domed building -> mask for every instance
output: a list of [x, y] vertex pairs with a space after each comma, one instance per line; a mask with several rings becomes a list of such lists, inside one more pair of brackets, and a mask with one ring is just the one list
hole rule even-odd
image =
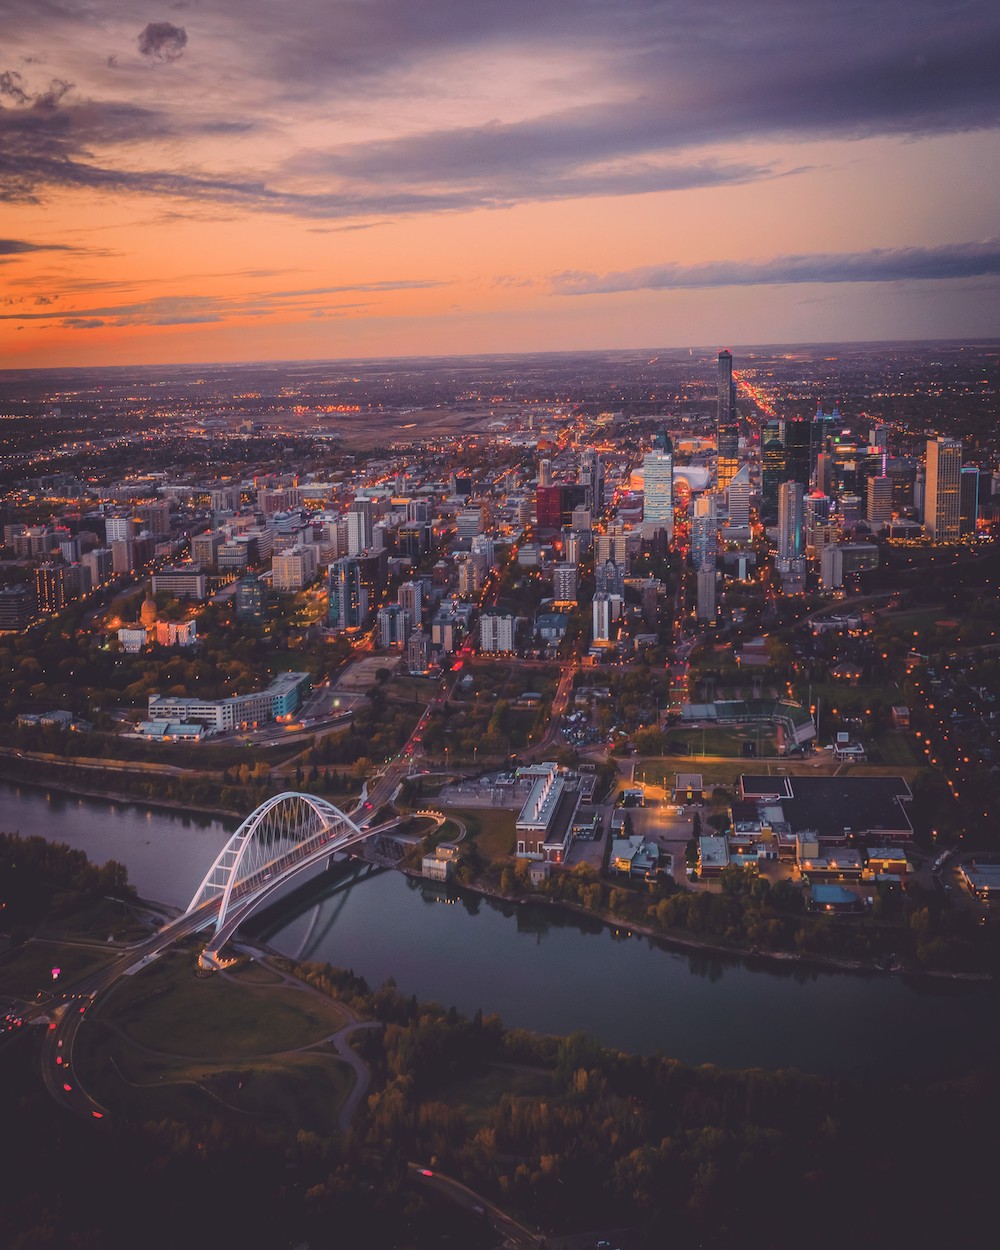
[[150, 591], [147, 595], [143, 602], [140, 612], [140, 622], [147, 630], [155, 626], [157, 618], [157, 607]]

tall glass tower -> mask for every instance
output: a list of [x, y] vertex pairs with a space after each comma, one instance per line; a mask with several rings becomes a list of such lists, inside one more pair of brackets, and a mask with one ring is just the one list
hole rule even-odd
[[730, 351], [723, 349], [718, 356], [717, 403], [717, 480], [719, 488], [726, 487], [738, 469], [738, 426], [735, 401], [735, 385], [733, 379], [733, 359]]

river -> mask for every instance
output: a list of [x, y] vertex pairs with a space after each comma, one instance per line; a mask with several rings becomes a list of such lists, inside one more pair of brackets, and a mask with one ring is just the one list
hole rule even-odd
[[[497, 1013], [507, 1025], [555, 1035], [581, 1030], [608, 1046], [639, 1053], [661, 1052], [688, 1063], [773, 1069], [787, 1067], [880, 1080], [957, 1074], [974, 1063], [994, 1060], [1000, 1035], [1000, 988], [992, 984], [931, 980], [915, 983], [896, 976], [848, 974], [785, 963], [682, 952], [538, 905], [514, 906], [385, 872], [312, 885], [270, 912], [263, 927], [268, 944], [285, 954], [351, 968], [375, 986], [392, 976], [402, 994], [455, 1007], [464, 1014]], [[0, 829], [66, 843], [85, 851], [94, 862], [119, 859], [142, 897], [184, 907], [232, 830], [216, 820], [0, 783]]]

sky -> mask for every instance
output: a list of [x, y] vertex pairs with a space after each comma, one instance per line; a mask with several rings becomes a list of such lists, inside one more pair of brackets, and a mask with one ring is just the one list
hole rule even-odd
[[3, 0], [0, 51], [0, 367], [335, 358], [997, 336], [1000, 312], [1000, 8], [994, 0], [172, 0], [168, 0]]

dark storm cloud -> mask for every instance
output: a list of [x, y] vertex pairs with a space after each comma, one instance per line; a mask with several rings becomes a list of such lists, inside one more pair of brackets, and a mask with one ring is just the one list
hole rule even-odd
[[188, 39], [185, 29], [168, 22], [151, 22], [140, 33], [137, 40], [139, 50], [142, 55], [161, 61], [168, 62], [176, 60], [183, 55]]
[[[117, 147], [128, 145], [154, 146], [171, 139], [196, 140], [199, 136], [244, 132], [251, 123], [214, 118], [195, 119], [175, 117], [165, 110], [147, 108], [124, 102], [100, 102], [76, 99], [46, 107], [0, 108], [0, 201], [37, 201], [40, 187], [65, 187], [131, 190], [189, 198], [183, 176], [168, 172], [147, 174], [97, 163], [93, 158], [95, 148], [112, 154]], [[214, 198], [206, 189], [212, 181], [194, 179], [194, 184], [205, 183], [200, 194], [196, 186], [190, 198]], [[224, 198], [225, 185], [219, 184], [219, 198]]]
[[963, 279], [1000, 275], [1000, 239], [978, 243], [953, 244], [929, 248], [874, 249], [866, 252], [780, 256], [761, 262], [721, 262], [691, 266], [669, 264], [604, 275], [567, 273], [554, 276], [552, 283], [555, 293], [567, 295], [601, 294], [639, 290], [667, 290], [810, 283], [859, 283]]
[[[14, 70], [5, 91], [13, 108], [0, 109], [0, 199], [31, 199], [45, 186], [102, 187], [331, 220], [455, 210], [592, 195], [622, 195], [748, 182], [785, 172], [771, 153], [707, 158], [709, 146], [957, 133], [1000, 126], [1000, 5], [972, 0], [643, 0], [381, 0], [297, 0], [291, 21], [269, 0], [244, 0], [239, 4], [192, 9], [199, 47], [230, 74], [232, 116], [190, 120], [190, 98], [157, 97], [157, 107], [80, 101], [71, 109], [60, 96], [31, 91]], [[511, 87], [518, 120], [440, 126], [398, 137], [296, 151], [296, 121], [327, 119], [329, 134], [348, 136], [354, 110], [395, 106], [404, 117], [409, 96], [453, 103], [455, 118], [462, 115], [462, 76], [498, 76], [523, 64], [561, 107], [532, 106], [532, 88]], [[150, 157], [160, 139], [246, 133], [279, 117], [287, 128], [288, 162], [243, 176], [218, 177], [192, 142], [184, 172]], [[9, 0], [5, 26], [44, 47], [48, 30], [66, 26], [75, 37], [99, 17], [109, 28], [118, 15], [110, 0]], [[186, 50], [187, 31], [169, 22], [151, 22], [138, 38], [147, 59], [174, 59]], [[59, 119], [60, 127], [22, 127], [9, 143], [10, 116], [36, 110]], [[148, 148], [142, 162], [120, 149], [136, 142]]]
[[22, 240], [8, 239], [0, 239], [0, 258], [42, 251], [62, 251], [73, 250], [64, 245], [46, 244], [37, 244]]

